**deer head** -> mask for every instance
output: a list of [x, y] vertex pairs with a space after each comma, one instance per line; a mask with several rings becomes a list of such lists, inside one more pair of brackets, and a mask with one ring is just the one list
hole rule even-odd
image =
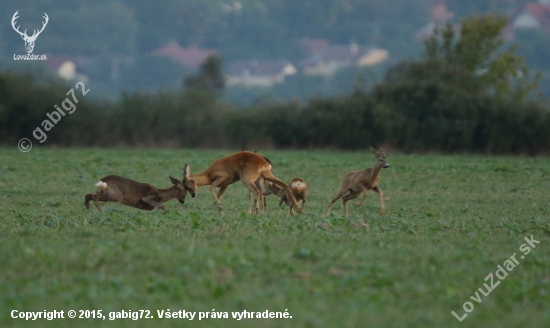
[[196, 180], [191, 178], [190, 167], [188, 164], [185, 164], [184, 170], [182, 183], [183, 183], [185, 189], [189, 192], [190, 192], [192, 197], [194, 198], [196, 194], [197, 189], [197, 185]]
[[26, 33], [27, 29], [23, 32], [19, 32], [19, 26], [16, 27], [16, 21], [18, 17], [19, 19], [18, 12], [19, 11], [16, 11], [13, 16], [11, 22], [11, 24], [13, 28], [16, 32], [20, 34], [25, 43], [25, 47], [28, 54], [32, 53], [37, 38], [41, 33], [43, 31], [49, 20], [49, 18], [47, 14], [45, 12], [43, 17], [45, 20], [41, 29], [39, 30], [33, 30], [33, 34], [29, 37]]
[[371, 152], [375, 155], [377, 162], [377, 164], [375, 164], [381, 168], [389, 168], [389, 164], [387, 162], [386, 155], [384, 150], [381, 146], [378, 151], [372, 147], [370, 147]]

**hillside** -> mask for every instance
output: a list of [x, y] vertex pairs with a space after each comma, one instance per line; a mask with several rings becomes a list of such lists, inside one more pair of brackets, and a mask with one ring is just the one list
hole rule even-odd
[[[422, 49], [422, 33], [429, 32], [433, 24], [443, 24], [447, 21], [457, 25], [462, 18], [476, 14], [495, 12], [514, 19], [524, 13], [526, 1], [512, 1], [500, 0], [480, 3], [476, 1], [382, 0], [309, 0], [299, 1], [283, 0], [275, 2], [264, 0], [223, 1], [213, 0], [168, 0], [152, 2], [129, 0], [110, 1], [100, 0], [91, 5], [83, 1], [63, 0], [52, 3], [32, 4], [9, 0], [0, 4], [3, 22], [0, 32], [0, 64], [3, 69], [35, 70], [38, 63], [14, 60], [14, 54], [24, 54], [23, 42], [9, 23], [16, 11], [20, 12], [17, 22], [23, 29], [39, 29], [45, 12], [49, 18], [48, 25], [37, 40], [34, 54], [47, 54], [48, 60], [42, 63], [51, 71], [58, 70], [61, 64], [67, 61], [75, 62], [74, 72], [69, 71], [68, 76], [86, 77], [94, 89], [103, 94], [117, 95], [123, 90], [180, 88], [184, 76], [196, 70], [198, 61], [207, 53], [215, 52], [223, 58], [226, 71], [240, 63], [286, 62], [296, 68], [297, 74], [283, 80], [288, 83], [273, 83], [267, 88], [235, 88], [227, 93], [227, 99], [236, 101], [245, 97], [258, 101], [299, 98], [303, 99], [349, 92], [357, 80], [358, 70], [366, 84], [380, 81], [388, 67], [405, 59], [418, 56]], [[335, 74], [304, 75], [306, 62], [312, 60], [312, 49], [307, 47], [308, 42], [324, 42], [326, 46], [352, 49], [355, 44], [361, 49], [383, 49], [389, 55], [380, 63], [359, 69], [353, 65], [344, 64]], [[520, 51], [532, 67], [543, 72], [550, 70], [546, 62], [548, 37], [541, 26], [521, 29], [512, 40], [522, 44]], [[172, 43], [187, 51], [191, 59], [191, 65], [184, 65], [168, 56], [159, 56], [155, 53]], [[329, 62], [334, 58], [330, 57], [324, 61]]]

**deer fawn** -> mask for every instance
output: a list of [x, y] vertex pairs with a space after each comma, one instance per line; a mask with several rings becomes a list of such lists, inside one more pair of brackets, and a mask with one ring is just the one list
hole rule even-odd
[[[283, 202], [290, 206], [289, 214], [293, 214], [293, 210], [294, 206], [290, 198], [283, 188], [270, 182], [265, 182], [265, 190], [262, 194], [265, 196], [273, 194], [280, 198], [279, 203], [279, 212]], [[304, 180], [300, 178], [294, 178], [290, 184], [290, 189], [294, 197], [297, 201], [301, 201], [301, 214], [304, 214], [304, 207], [307, 195], [307, 186]]]
[[118, 202], [133, 207], [144, 210], [151, 210], [157, 207], [164, 210], [166, 208], [161, 204], [176, 197], [179, 202], [183, 204], [188, 190], [182, 182], [170, 176], [173, 186], [166, 189], [159, 189], [148, 183], [142, 183], [116, 175], [110, 175], [103, 178], [96, 184], [98, 193], [85, 195], [85, 207], [89, 210], [89, 203], [92, 199], [98, 211], [102, 211], [98, 201], [105, 201]]
[[[342, 187], [332, 199], [328, 209], [327, 216], [330, 215], [332, 206], [337, 200], [343, 196], [343, 204], [346, 217], [348, 217], [347, 201], [357, 198], [360, 194], [364, 192], [366, 197], [368, 190], [373, 190], [380, 196], [381, 212], [385, 212], [385, 207], [383, 197], [383, 192], [378, 187], [379, 175], [381, 168], [389, 168], [389, 164], [387, 162], [385, 153], [383, 149], [376, 150], [370, 146], [370, 149], [374, 154], [376, 161], [375, 165], [371, 168], [367, 168], [362, 170], [354, 171], [347, 173], [342, 182]], [[359, 205], [363, 202], [361, 201], [358, 205]]]
[[[227, 189], [229, 185], [240, 180], [251, 191], [254, 201], [252, 213], [258, 213], [258, 201], [262, 195], [261, 190], [257, 185], [259, 182], [259, 178], [272, 182], [280, 186], [285, 190], [290, 192], [290, 187], [285, 183], [274, 176], [271, 171], [272, 167], [268, 160], [264, 157], [256, 153], [245, 151], [241, 151], [215, 161], [203, 173], [191, 175], [185, 180], [186, 185], [189, 184], [191, 192], [196, 193], [196, 187], [209, 185], [211, 193], [217, 203], [220, 214], [224, 214], [220, 199]], [[294, 205], [298, 204], [292, 195], [292, 201]], [[217, 194], [214, 192], [216, 187], [220, 188]]]

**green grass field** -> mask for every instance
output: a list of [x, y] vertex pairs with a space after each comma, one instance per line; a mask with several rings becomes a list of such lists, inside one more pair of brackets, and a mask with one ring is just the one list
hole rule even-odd
[[[84, 210], [84, 195], [95, 191], [95, 183], [105, 175], [116, 174], [162, 187], [170, 186], [169, 175], [181, 178], [183, 166], [190, 163], [193, 174], [203, 171], [213, 160], [232, 153], [228, 151], [174, 150], [34, 149], [25, 154], [15, 149], [0, 149], [0, 327], [9, 327], [339, 327], [550, 327], [550, 204], [550, 158], [542, 158], [459, 155], [411, 155], [387, 152], [390, 168], [381, 172], [380, 187], [388, 198], [386, 214], [380, 214], [377, 194], [371, 193], [361, 208], [350, 203], [350, 218], [344, 218], [341, 201], [336, 202], [331, 217], [325, 217], [326, 210], [345, 173], [372, 165], [375, 157], [369, 152], [289, 151], [262, 151], [273, 163], [273, 174], [286, 181], [299, 176], [308, 182], [309, 194], [305, 215], [287, 216], [287, 208], [279, 215], [275, 196], [268, 197], [268, 214], [248, 215], [248, 192], [240, 182], [230, 186], [223, 199], [225, 215], [220, 217], [207, 187], [200, 187], [196, 198], [187, 197], [184, 206], [175, 200], [166, 203], [167, 211], [142, 211], [116, 203], [104, 203], [104, 213]], [[14, 310], [25, 312], [64, 310], [65, 319], [27, 321], [10, 317]], [[231, 312], [288, 312], [292, 318], [233, 320]], [[154, 318], [109, 320], [109, 312], [149, 310]], [[66, 318], [68, 310], [101, 310], [106, 319]], [[158, 318], [158, 311], [196, 311], [195, 320]], [[518, 263], [501, 279], [496, 277], [497, 271], [514, 254]], [[519, 248], [531, 234], [539, 243], [527, 253]], [[492, 284], [485, 278], [493, 274], [493, 289], [486, 297], [479, 292]], [[450, 311], [467, 316], [460, 323]], [[230, 318], [210, 318], [213, 311]], [[199, 312], [208, 313], [209, 319], [198, 320]]]

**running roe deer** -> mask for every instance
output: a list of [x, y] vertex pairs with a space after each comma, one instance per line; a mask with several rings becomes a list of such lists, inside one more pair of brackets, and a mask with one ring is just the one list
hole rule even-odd
[[[230, 185], [242, 179], [243, 184], [249, 189], [252, 194], [254, 201], [253, 213], [258, 213], [258, 201], [262, 195], [261, 190], [257, 187], [256, 182], [260, 178], [277, 184], [290, 193], [290, 187], [272, 174], [272, 166], [266, 158], [259, 154], [246, 151], [241, 151], [215, 161], [203, 173], [191, 175], [185, 180], [186, 187], [189, 184], [189, 191], [195, 193], [198, 186], [210, 185], [210, 191], [218, 205], [219, 213], [223, 215], [223, 208], [220, 199]], [[297, 207], [297, 202], [291, 194], [293, 204]], [[214, 192], [216, 187], [220, 188], [217, 194]]]
[[105, 201], [118, 202], [133, 207], [144, 210], [151, 210], [157, 207], [164, 210], [166, 208], [161, 204], [176, 197], [179, 202], [183, 204], [186, 196], [187, 190], [182, 182], [170, 176], [173, 186], [166, 189], [158, 189], [154, 186], [148, 183], [142, 183], [116, 175], [110, 175], [103, 178], [96, 184], [98, 193], [85, 195], [85, 207], [89, 210], [89, 203], [92, 199], [98, 211], [102, 211], [98, 201]]
[[383, 192], [378, 188], [379, 174], [382, 168], [389, 168], [389, 164], [387, 162], [385, 153], [383, 149], [376, 150], [370, 146], [371, 153], [372, 151], [376, 159], [375, 165], [371, 168], [366, 168], [362, 170], [352, 171], [346, 174], [342, 182], [341, 188], [338, 192], [332, 199], [328, 209], [327, 216], [330, 215], [332, 206], [337, 200], [343, 196], [343, 204], [345, 211], [345, 217], [349, 216], [347, 207], [347, 203], [349, 200], [357, 198], [363, 191], [365, 194], [372, 189], [379, 195], [381, 207], [380, 211], [384, 213], [385, 209], [383, 196]]
[[[265, 190], [262, 194], [265, 196], [273, 194], [280, 198], [279, 203], [279, 212], [283, 202], [290, 206], [289, 214], [293, 214], [293, 210], [294, 206], [291, 200], [286, 191], [281, 188], [281, 187], [270, 182], [265, 182]], [[300, 178], [294, 178], [290, 184], [290, 189], [296, 201], [301, 202], [301, 214], [304, 214], [304, 209], [305, 203], [307, 196], [307, 186], [304, 180]]]

